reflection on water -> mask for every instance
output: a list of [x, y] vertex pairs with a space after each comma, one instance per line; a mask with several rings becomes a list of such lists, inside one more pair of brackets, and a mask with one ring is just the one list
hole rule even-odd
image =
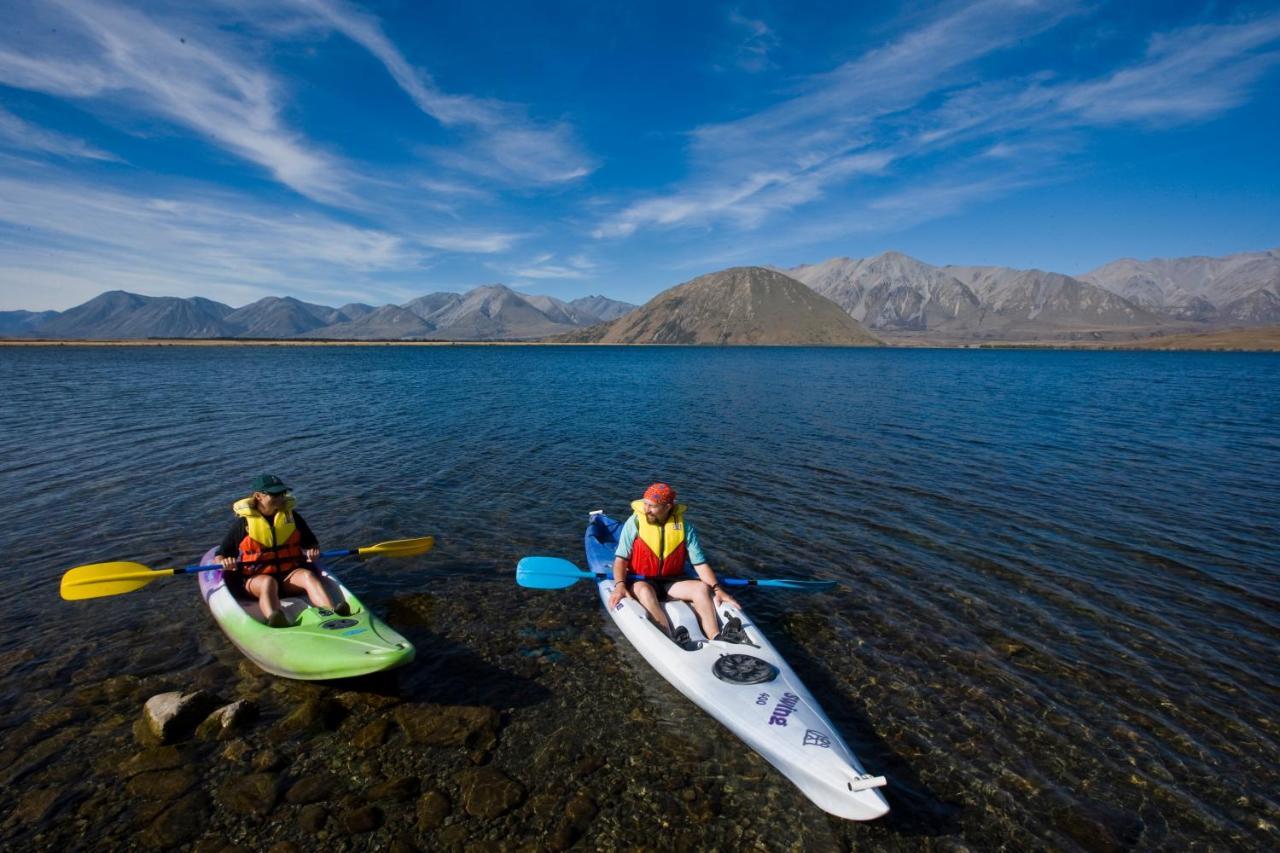
[[[0, 783], [21, 794], [0, 805], [1, 836], [11, 843], [61, 847], [90, 836], [108, 844], [230, 841], [252, 847], [369, 833], [367, 843], [449, 847], [507, 838], [598, 848], [670, 842], [674, 846], [1095, 849], [1275, 846], [1278, 813], [1276, 535], [1280, 522], [1280, 359], [1212, 354], [628, 348], [344, 348], [34, 349], [0, 351], [0, 494], [12, 509], [0, 529], [6, 625], [0, 645]], [[620, 511], [655, 478], [680, 488], [716, 564], [725, 574], [839, 578], [833, 594], [754, 591], [743, 602], [814, 692], [869, 770], [889, 775], [890, 817], [864, 826], [827, 818], [759, 759], [665, 684], [607, 625], [589, 587], [539, 593], [514, 587], [511, 568], [521, 554], [555, 554], [577, 560], [587, 509]], [[348, 564], [347, 584], [418, 646], [418, 661], [401, 673], [355, 684], [299, 685], [263, 676], [243, 661], [202, 611], [192, 578], [168, 578], [125, 596], [64, 604], [55, 592], [62, 571], [77, 564], [124, 558], [159, 568], [193, 562], [226, 528], [230, 503], [262, 469], [282, 474], [328, 548], [432, 533], [440, 544], [427, 557]], [[200, 689], [256, 702], [260, 720], [232, 741], [185, 740], [174, 755], [143, 750], [133, 730], [143, 700], [166, 689]], [[406, 713], [449, 705], [489, 706], [501, 712], [495, 744], [415, 745]], [[299, 781], [333, 777], [342, 785], [310, 804], [289, 799]], [[231, 793], [257, 783], [270, 788], [265, 816]]]

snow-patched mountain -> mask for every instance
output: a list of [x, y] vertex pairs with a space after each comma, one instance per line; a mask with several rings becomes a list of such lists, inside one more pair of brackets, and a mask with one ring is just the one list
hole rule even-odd
[[1180, 318], [1228, 323], [1280, 323], [1280, 248], [1267, 251], [1236, 254], [1219, 258], [1198, 256], [1143, 261], [1127, 258], [1111, 262], [1081, 277], [1144, 307]]
[[705, 275], [664, 291], [641, 307], [606, 325], [594, 327], [577, 339], [614, 343], [825, 345], [853, 345], [876, 346], [883, 345], [837, 305], [801, 283], [777, 271], [760, 267], [739, 267]]
[[965, 285], [939, 269], [897, 252], [887, 252], [869, 259], [835, 258], [820, 264], [797, 267], [784, 272], [840, 305], [851, 316], [868, 328], [879, 330], [928, 330], [959, 320], [963, 322], [976, 317], [981, 311], [979, 301]]

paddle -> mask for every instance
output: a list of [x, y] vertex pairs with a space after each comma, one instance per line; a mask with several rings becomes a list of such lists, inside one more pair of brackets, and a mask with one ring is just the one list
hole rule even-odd
[[[182, 568], [153, 570], [140, 563], [120, 561], [86, 565], [71, 569], [62, 576], [60, 592], [64, 600], [76, 600], [124, 594], [140, 588], [159, 578], [222, 568], [220, 563], [187, 566]], [[362, 548], [329, 550], [321, 553], [320, 558], [332, 559], [353, 555], [368, 556], [405, 557], [419, 555], [430, 550], [435, 542], [432, 536], [389, 541]], [[238, 565], [253, 564], [241, 560]]]
[[[518, 562], [516, 576], [517, 582], [524, 587], [539, 589], [559, 589], [568, 587], [583, 579], [612, 579], [612, 573], [600, 573], [580, 570], [571, 561], [552, 557], [525, 557]], [[749, 579], [718, 577], [718, 582], [725, 586], [755, 586], [810, 591], [828, 590], [836, 584], [834, 580]], [[638, 576], [631, 575], [628, 580], [644, 580]]]

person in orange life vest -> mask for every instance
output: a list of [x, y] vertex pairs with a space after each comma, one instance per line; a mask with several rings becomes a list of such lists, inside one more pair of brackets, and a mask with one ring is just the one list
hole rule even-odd
[[[661, 602], [663, 597], [689, 602], [697, 616], [704, 635], [710, 639], [720, 639], [720, 630], [715, 606], [722, 603], [738, 608], [738, 604], [719, 584], [702, 551], [696, 532], [684, 519], [685, 506], [676, 504], [675, 489], [664, 483], [655, 483], [647, 488], [642, 500], [632, 503], [634, 511], [620, 532], [613, 570], [616, 584], [609, 600], [609, 607], [613, 609], [623, 597], [634, 597], [646, 610], [654, 622], [670, 636], [673, 632]], [[685, 572], [686, 559], [692, 563], [698, 579], [688, 578]], [[626, 581], [628, 574], [645, 576], [646, 580]], [[671, 637], [680, 644], [688, 640], [681, 628], [681, 636]]]
[[347, 606], [344, 601], [336, 608], [318, 574], [302, 565], [314, 562], [319, 556], [318, 541], [301, 515], [293, 511], [294, 501], [287, 486], [276, 475], [262, 474], [252, 482], [252, 495], [233, 504], [233, 509], [238, 516], [215, 553], [223, 568], [229, 586], [242, 588], [250, 595], [257, 598], [262, 612], [271, 627], [285, 627], [290, 623], [281, 608], [280, 595], [304, 594], [314, 606], [342, 612]]

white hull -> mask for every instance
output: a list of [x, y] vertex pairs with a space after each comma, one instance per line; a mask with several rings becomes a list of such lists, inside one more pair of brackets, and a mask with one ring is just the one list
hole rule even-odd
[[[793, 782], [810, 800], [829, 813], [851, 820], [870, 820], [884, 815], [890, 807], [877, 788], [885, 784], [884, 778], [867, 774], [808, 690], [743, 611], [721, 606], [721, 614], [740, 617], [752, 646], [705, 640], [692, 609], [685, 602], [668, 601], [664, 606], [674, 628], [683, 625], [700, 646], [691, 652], [676, 645], [649, 620], [643, 607], [633, 598], [626, 598], [610, 611], [607, 603], [615, 585], [611, 579], [598, 582], [599, 595], [615, 624], [647, 661], [676, 689], [729, 729]], [[744, 654], [761, 660], [775, 669], [777, 674], [763, 683], [744, 684], [723, 680], [712, 669], [722, 656]]]

